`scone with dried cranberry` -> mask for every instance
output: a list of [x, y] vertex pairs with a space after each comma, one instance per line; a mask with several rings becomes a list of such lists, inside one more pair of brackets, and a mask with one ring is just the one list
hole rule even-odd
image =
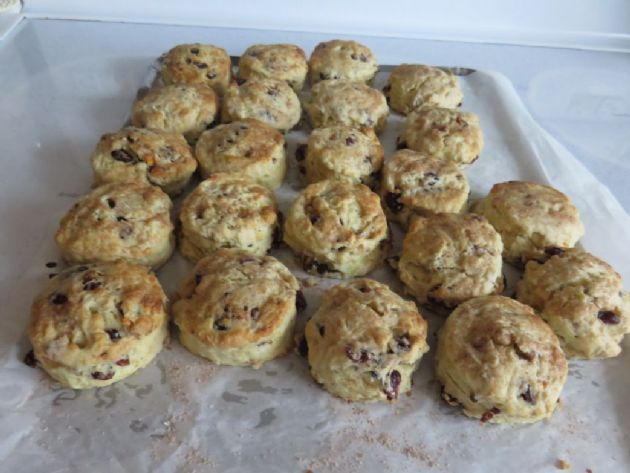
[[370, 82], [374, 77], [378, 69], [377, 59], [371, 50], [366, 46], [351, 40], [341, 40], [337, 39], [319, 43], [313, 51], [309, 60], [309, 75], [311, 86], [323, 80], [336, 79], [342, 79], [360, 82]]
[[308, 69], [305, 53], [300, 47], [290, 44], [256, 44], [247, 48], [240, 58], [238, 72], [239, 79], [244, 80], [268, 78], [285, 81], [298, 93], [302, 90]]

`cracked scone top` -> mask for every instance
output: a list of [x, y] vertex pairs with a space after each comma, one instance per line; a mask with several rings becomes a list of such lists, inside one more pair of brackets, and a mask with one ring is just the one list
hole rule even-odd
[[297, 198], [290, 207], [284, 227], [284, 240], [293, 251], [304, 269], [309, 272], [329, 277], [344, 278], [364, 275], [382, 263], [390, 246], [387, 222], [381, 206], [379, 197], [363, 184], [354, 184], [337, 180], [325, 180], [309, 185]]
[[452, 312], [438, 333], [438, 345], [436, 357], [436, 378], [443, 385], [442, 396], [449, 404], [462, 407], [465, 414], [485, 422], [502, 423], [527, 423], [539, 421], [551, 415], [557, 405], [567, 375], [568, 365], [557, 338], [551, 329], [530, 307], [504, 296], [488, 296], [472, 299], [462, 304]]
[[586, 252], [577, 250], [566, 250], [552, 257], [543, 264], [533, 261], [527, 263], [523, 279], [517, 284], [517, 299], [533, 307], [551, 327], [559, 338], [567, 356], [576, 358], [597, 359], [613, 357], [621, 353], [621, 343], [625, 334], [630, 332], [630, 296], [624, 291], [621, 277], [609, 264]]
[[300, 47], [290, 44], [257, 44], [249, 47], [239, 59], [238, 77], [243, 80], [269, 78], [285, 81], [293, 88], [296, 93], [302, 90], [308, 70], [305, 53]]
[[55, 235], [55, 239], [64, 259], [72, 264], [85, 263], [108, 262], [120, 259], [157, 268], [168, 260], [175, 246], [171, 218], [172, 201], [159, 187], [133, 182], [116, 182], [97, 187], [78, 201], [64, 216]]
[[366, 46], [351, 40], [333, 40], [319, 43], [313, 51], [309, 60], [309, 77], [311, 86], [322, 80], [335, 79], [343, 79], [361, 82], [370, 82], [374, 77], [378, 69], [377, 61], [372, 51]]
[[156, 277], [146, 267], [122, 262], [71, 267], [52, 278], [33, 302], [28, 335], [33, 346], [34, 354], [44, 370], [63, 385], [75, 389], [82, 389], [106, 386], [126, 378], [149, 363], [161, 349], [167, 333], [166, 297]]
[[181, 192], [186, 185], [197, 168], [197, 163], [188, 144], [181, 134], [131, 127], [126, 127], [117, 132], [104, 134], [101, 138], [91, 157], [95, 185], [112, 182], [127, 181], [133, 181], [149, 184], [157, 185], [170, 195], [175, 195]]
[[297, 311], [296, 305], [301, 295], [297, 280], [283, 264], [271, 256], [257, 256], [245, 251], [233, 249], [222, 249], [199, 261], [179, 292], [179, 298], [173, 305], [174, 320], [180, 331], [180, 341], [188, 350], [217, 364], [234, 365], [251, 365], [257, 368], [264, 362], [285, 354], [291, 347]]
[[504, 259], [514, 263], [524, 263], [529, 260], [543, 261], [561, 249], [573, 248], [585, 231], [580, 219], [578, 211], [566, 195], [550, 186], [524, 181], [509, 181], [494, 185], [488, 195], [475, 204], [473, 211], [485, 217], [501, 235], [504, 246]]
[[305, 334], [308, 351], [308, 359], [312, 376], [332, 394], [350, 401], [375, 401], [394, 400], [411, 389], [411, 378], [422, 357], [429, 349], [426, 342], [427, 324], [413, 302], [404, 300], [385, 285], [370, 279], [358, 279], [338, 285], [330, 289], [324, 294], [322, 304], [306, 325]]
[[216, 173], [200, 183], [183, 201], [180, 212], [181, 229], [180, 252], [191, 261], [196, 261], [220, 248], [240, 248], [257, 255], [264, 255], [278, 237], [280, 232], [276, 203], [272, 192], [265, 187], [256, 183], [250, 179], [227, 173]]

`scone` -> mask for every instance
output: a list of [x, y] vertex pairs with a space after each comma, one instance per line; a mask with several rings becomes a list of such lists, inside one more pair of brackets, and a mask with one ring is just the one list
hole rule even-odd
[[179, 216], [181, 223], [180, 251], [189, 260], [196, 261], [220, 248], [237, 248], [246, 250], [256, 255], [264, 255], [270, 248], [279, 231], [279, 224], [276, 203], [272, 192], [265, 187], [237, 174], [216, 173], [200, 183], [183, 201]]
[[427, 323], [419, 313], [414, 303], [403, 299], [385, 285], [370, 279], [358, 279], [333, 287], [324, 294], [322, 304], [306, 325], [305, 337], [308, 348], [308, 360], [313, 378], [332, 394], [349, 401], [394, 401], [402, 394], [410, 391], [412, 382], [411, 378], [422, 357], [430, 349], [426, 342]]
[[174, 320], [180, 331], [180, 341], [188, 350], [217, 364], [228, 365], [250, 365], [257, 368], [267, 361], [283, 355], [291, 348], [297, 311], [296, 304], [298, 297], [299, 285], [296, 279], [282, 263], [270, 256], [257, 256], [245, 251], [234, 249], [222, 249], [199, 261], [179, 292], [179, 298], [173, 305]]
[[298, 168], [304, 175], [306, 182], [311, 183], [327, 179], [336, 179], [345, 180], [352, 183], [363, 183], [373, 188], [377, 183], [383, 161], [383, 147], [374, 132], [368, 129], [364, 132], [344, 125], [337, 125], [329, 127], [316, 129], [310, 134], [303, 157], [299, 150], [296, 155], [297, 158], [304, 157]]
[[560, 252], [542, 264], [532, 261], [527, 263], [523, 279], [517, 284], [517, 299], [534, 308], [556, 333], [567, 356], [574, 358], [597, 359], [613, 357], [619, 355], [621, 351], [620, 344], [625, 334], [630, 332], [630, 297], [623, 289], [622, 277], [607, 263], [584, 251], [567, 250]]
[[509, 298], [501, 296], [489, 296], [472, 299], [462, 304], [452, 312], [439, 332], [436, 359], [436, 378], [443, 385], [442, 396], [449, 404], [462, 407], [465, 414], [485, 422], [500, 423], [529, 423], [538, 421], [550, 416], [556, 407], [567, 376], [568, 365], [557, 338], [549, 326], [529, 307]]
[[203, 178], [217, 172], [235, 172], [271, 189], [275, 189], [282, 184], [287, 169], [284, 137], [280, 132], [268, 125], [256, 119], [246, 119], [244, 120], [222, 125], [204, 132], [196, 143], [195, 152]]
[[313, 51], [309, 61], [309, 75], [311, 86], [322, 80], [335, 79], [345, 79], [353, 81], [368, 82], [372, 80], [378, 69], [377, 59], [368, 47], [354, 41], [346, 40], [333, 40], [319, 43]]
[[504, 246], [504, 258], [511, 263], [524, 263], [530, 260], [543, 261], [563, 249], [574, 247], [583, 234], [584, 230], [578, 211], [565, 194], [549, 186], [525, 181], [510, 181], [494, 185], [488, 195], [474, 205], [473, 211], [486, 217], [501, 235]]
[[188, 85], [174, 84], [150, 90], [145, 96], [134, 103], [132, 113], [131, 122], [133, 126], [144, 128], [151, 128], [168, 132], [181, 133], [192, 144], [204, 130], [212, 126], [217, 117], [218, 107], [218, 101], [217, 96], [213, 89], [203, 84], [192, 84]]
[[160, 74], [164, 84], [202, 84], [212, 87], [220, 96], [225, 92], [231, 79], [231, 60], [228, 54], [224, 49], [208, 44], [195, 43], [178, 45], [167, 52], [161, 60], [162, 64]]
[[313, 128], [318, 128], [336, 125], [344, 125], [364, 130], [371, 128], [378, 132], [384, 128], [389, 111], [385, 97], [380, 91], [363, 83], [346, 80], [326, 80], [318, 83], [312, 88], [310, 98], [303, 103], [304, 107]]
[[181, 134], [131, 127], [126, 127], [115, 133], [109, 133], [102, 136], [91, 156], [91, 162], [94, 173], [94, 185], [99, 185], [111, 182], [131, 181], [156, 185], [170, 195], [176, 195], [180, 193], [189, 181], [197, 166], [197, 162], [188, 144]]
[[302, 266], [306, 271], [323, 276], [338, 278], [362, 276], [381, 264], [389, 249], [390, 245], [386, 218], [380, 205], [379, 197], [364, 185], [335, 180], [325, 180], [307, 186], [290, 207], [284, 227], [284, 241], [291, 247]]
[[126, 378], [145, 366], [160, 352], [167, 334], [167, 299], [156, 277], [144, 266], [121, 262], [70, 267], [53, 278], [33, 301], [28, 335], [33, 347], [35, 357], [46, 372], [64, 386], [74, 389], [82, 389], [106, 386]]
[[261, 79], [267, 78], [285, 81], [291, 86], [296, 93], [300, 92], [303, 87], [308, 69], [305, 53], [300, 47], [290, 44], [256, 44], [248, 48], [239, 59], [238, 75], [240, 80]]
[[280, 131], [285, 132], [291, 129], [299, 122], [301, 115], [301, 107], [299, 99], [295, 92], [285, 81], [274, 79], [251, 79], [240, 85], [232, 82], [224, 97], [221, 112], [222, 123], [226, 123], [251, 118], [257, 119]]
[[408, 148], [422, 153], [434, 158], [452, 162], [460, 166], [464, 166], [472, 163], [478, 158], [484, 143], [478, 117], [474, 113], [438, 107], [424, 107], [414, 111], [408, 115], [398, 142], [398, 148]]
[[80, 199], [64, 216], [55, 235], [55, 239], [64, 259], [71, 264], [108, 262], [122, 260], [158, 268], [169, 259], [174, 249], [175, 243], [171, 218], [172, 203], [169, 197], [158, 187], [134, 182], [118, 182], [99, 186]]
[[448, 307], [453, 307], [467, 300], [475, 297], [500, 293], [504, 287], [502, 268], [502, 251], [503, 247], [500, 236], [484, 217], [472, 214], [453, 214], [443, 213], [414, 219], [411, 223], [403, 242], [403, 248], [398, 265], [399, 276], [409, 294], [413, 295], [420, 303], [432, 303]]
[[380, 188], [380, 193], [386, 214], [390, 220], [396, 221], [405, 227], [409, 224], [411, 218], [416, 215], [428, 215], [441, 212], [458, 213], [464, 208], [470, 191], [468, 180], [458, 166], [451, 162], [427, 156], [411, 150], [399, 150], [385, 163]]
[[401, 64], [393, 69], [388, 78], [387, 84], [383, 90], [392, 109], [405, 115], [422, 106], [434, 106], [446, 108], [455, 108], [461, 106], [463, 95], [457, 78], [452, 72], [425, 65], [413, 64]]

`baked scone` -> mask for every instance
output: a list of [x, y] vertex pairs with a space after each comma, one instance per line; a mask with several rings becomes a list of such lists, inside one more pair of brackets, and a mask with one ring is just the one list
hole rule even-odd
[[[316, 129], [310, 134], [302, 163], [300, 163], [299, 169], [304, 175], [307, 182], [311, 183], [327, 179], [339, 179], [354, 183], [362, 183], [372, 187], [377, 184], [381, 168], [383, 164], [383, 147], [374, 132], [369, 129], [364, 132], [344, 125], [337, 125], [329, 127]], [[300, 151], [295, 156], [300, 157]]]
[[462, 407], [465, 414], [485, 422], [500, 423], [529, 423], [538, 421], [550, 416], [557, 405], [567, 375], [568, 365], [557, 338], [549, 326], [529, 307], [509, 298], [501, 296], [486, 296], [472, 299], [462, 304], [452, 312], [439, 332], [436, 359], [436, 378], [443, 385], [442, 396], [449, 404]]
[[202, 84], [212, 87], [220, 96], [225, 92], [230, 82], [232, 74], [231, 60], [228, 54], [224, 49], [208, 44], [193, 43], [195, 44], [183, 44], [176, 46], [167, 52], [161, 60], [162, 64], [160, 74], [164, 84]]
[[285, 132], [291, 129], [299, 122], [301, 115], [301, 107], [299, 98], [291, 87], [284, 80], [270, 79], [251, 79], [240, 85], [232, 82], [224, 97], [221, 112], [221, 117], [223, 124], [248, 118], [255, 118], [280, 131]]
[[249, 47], [239, 59], [238, 77], [243, 80], [268, 78], [286, 81], [297, 93], [302, 90], [308, 70], [308, 65], [304, 51], [298, 46], [290, 44], [256, 44]]
[[313, 128], [318, 128], [336, 125], [344, 125], [364, 130], [371, 128], [378, 132], [384, 128], [389, 111], [385, 97], [380, 91], [363, 83], [346, 80], [324, 80], [312, 87], [310, 98], [304, 102], [303, 106], [308, 116]]
[[460, 166], [464, 166], [473, 163], [478, 157], [483, 147], [484, 141], [478, 118], [474, 113], [438, 107], [424, 107], [415, 110], [407, 116], [402, 132], [398, 140], [398, 147], [411, 149], [435, 158], [452, 162]]
[[215, 172], [235, 172], [271, 189], [275, 189], [282, 184], [287, 169], [284, 136], [274, 128], [256, 119], [247, 119], [218, 126], [203, 133], [197, 142], [195, 148], [195, 154], [199, 163], [201, 174], [204, 178]]
[[289, 209], [284, 228], [284, 241], [291, 247], [302, 266], [308, 272], [328, 277], [340, 278], [364, 275], [382, 263], [390, 247], [390, 242], [386, 218], [380, 205], [379, 197], [363, 184], [354, 184], [338, 180], [325, 180], [310, 185], [298, 196]]
[[403, 242], [403, 248], [398, 265], [399, 276], [409, 294], [413, 295], [420, 303], [432, 303], [448, 307], [453, 307], [467, 300], [475, 297], [500, 293], [505, 286], [502, 271], [502, 251], [503, 247], [500, 236], [484, 217], [473, 214], [453, 214], [443, 213], [413, 219]]
[[234, 249], [221, 249], [199, 261], [179, 292], [179, 298], [173, 305], [174, 320], [180, 331], [180, 341], [188, 350], [217, 364], [228, 365], [250, 365], [257, 368], [267, 361], [283, 355], [291, 348], [297, 311], [296, 305], [299, 289], [298, 281], [283, 264], [271, 256], [257, 256], [245, 251]]
[[167, 334], [167, 299], [156, 277], [145, 266], [119, 262], [71, 267], [52, 278], [35, 299], [32, 305], [28, 335], [33, 347], [35, 357], [48, 374], [65, 386], [74, 389], [83, 389], [106, 386], [126, 378], [149, 363], [160, 352]]
[[630, 332], [630, 297], [623, 289], [622, 277], [607, 263], [589, 253], [573, 249], [559, 252], [543, 264], [533, 261], [527, 263], [523, 278], [517, 285], [517, 299], [534, 308], [556, 333], [567, 356], [574, 358], [597, 359], [613, 357], [619, 355], [621, 351], [620, 344], [625, 334]]
[[94, 185], [99, 185], [111, 182], [132, 181], [156, 185], [170, 195], [176, 195], [180, 193], [189, 181], [197, 166], [197, 162], [188, 144], [181, 134], [133, 127], [126, 127], [117, 132], [105, 134], [104, 133], [91, 156], [91, 162], [94, 173]]
[[179, 216], [181, 223], [180, 251], [189, 260], [196, 261], [220, 248], [240, 248], [257, 255], [263, 255], [268, 251], [279, 231], [279, 224], [276, 203], [272, 192], [265, 187], [237, 174], [225, 173], [217, 173], [211, 175], [197, 186], [183, 201]]
[[384, 164], [380, 188], [380, 192], [386, 214], [390, 220], [396, 221], [406, 228], [414, 215], [428, 215], [441, 212], [458, 213], [464, 208], [470, 191], [468, 180], [459, 167], [452, 162], [430, 157], [412, 150], [399, 150]]
[[414, 303], [403, 299], [385, 285], [370, 279], [357, 279], [329, 289], [323, 296], [322, 304], [306, 325], [305, 332], [310, 370], [313, 378], [332, 394], [349, 401], [393, 401], [411, 389], [411, 378], [422, 357], [429, 349], [427, 342], [427, 323], [418, 311]]
[[217, 117], [218, 107], [218, 97], [211, 87], [201, 84], [192, 84], [186, 85], [175, 84], [152, 89], [144, 96], [133, 104], [131, 122], [133, 126], [144, 128], [151, 128], [168, 132], [181, 133], [192, 144], [204, 130], [212, 126]]
[[489, 194], [474, 205], [473, 211], [486, 217], [501, 235], [504, 246], [504, 258], [511, 263], [524, 263], [529, 260], [543, 261], [560, 250], [574, 247], [583, 234], [584, 230], [578, 211], [565, 194], [549, 186], [525, 181], [510, 181], [493, 185]]
[[117, 182], [99, 186], [77, 201], [61, 220], [55, 238], [64, 259], [71, 264], [111, 262], [119, 259], [158, 268], [169, 259], [174, 249], [175, 243], [171, 218], [172, 203], [170, 199], [160, 188], [146, 184], [131, 182]]
[[401, 64], [393, 69], [389, 75], [387, 84], [383, 90], [392, 109], [405, 115], [422, 106], [434, 106], [448, 108], [455, 108], [461, 106], [463, 95], [457, 78], [452, 72], [425, 65], [415, 64]]
[[309, 60], [309, 75], [311, 86], [322, 80], [335, 79], [344, 79], [362, 82], [370, 82], [374, 77], [378, 69], [377, 61], [372, 51], [367, 47], [355, 41], [347, 40], [333, 40], [319, 43], [313, 51]]

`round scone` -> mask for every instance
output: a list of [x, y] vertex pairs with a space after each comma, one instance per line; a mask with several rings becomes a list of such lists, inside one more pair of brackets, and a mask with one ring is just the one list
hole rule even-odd
[[308, 115], [313, 128], [320, 128], [335, 125], [345, 125], [363, 130], [371, 128], [378, 132], [384, 128], [389, 111], [385, 97], [380, 91], [363, 83], [346, 80], [324, 80], [312, 87], [310, 99], [304, 102], [304, 108]]
[[179, 293], [179, 298], [173, 305], [174, 320], [180, 331], [180, 341], [188, 350], [217, 364], [228, 365], [250, 365], [257, 368], [267, 361], [285, 354], [290, 349], [293, 339], [293, 331], [296, 319], [299, 287], [297, 280], [283, 264], [271, 256], [257, 256], [245, 251], [234, 249], [222, 249], [199, 261]]
[[196, 261], [220, 248], [237, 248], [246, 250], [257, 255], [264, 255], [269, 249], [280, 232], [276, 203], [272, 192], [267, 188], [237, 174], [223, 173], [216, 173], [200, 183], [183, 201], [179, 216], [181, 223], [180, 251], [189, 260]]
[[55, 235], [55, 239], [65, 260], [73, 264], [111, 262], [119, 259], [158, 268], [169, 259], [174, 249], [175, 243], [171, 218], [172, 203], [170, 199], [160, 188], [146, 184], [131, 182], [117, 182], [99, 186], [80, 199], [64, 216]]
[[300, 47], [290, 44], [256, 44], [248, 48], [239, 59], [238, 77], [243, 80], [268, 78], [286, 81], [296, 92], [300, 92], [303, 87], [308, 69], [305, 53]]
[[160, 74], [164, 84], [204, 84], [213, 88], [221, 96], [226, 90], [231, 79], [231, 60], [227, 52], [221, 48], [207, 44], [194, 43], [178, 45], [166, 53], [161, 60], [162, 64]]
[[586, 252], [577, 250], [566, 250], [552, 257], [543, 264], [533, 261], [527, 263], [523, 279], [517, 284], [517, 299], [533, 307], [556, 333], [567, 356], [575, 358], [596, 359], [618, 356], [622, 350], [620, 344], [625, 334], [630, 332], [630, 296], [624, 291], [621, 277], [609, 264]]
[[403, 249], [398, 265], [399, 276], [409, 294], [413, 295], [420, 303], [435, 303], [449, 308], [475, 297], [500, 293], [505, 286], [502, 272], [502, 251], [503, 247], [500, 236], [484, 217], [472, 214], [453, 214], [443, 213], [414, 219], [411, 223], [403, 242]]
[[557, 338], [551, 329], [531, 308], [512, 299], [501, 296], [488, 296], [472, 299], [462, 304], [452, 312], [439, 332], [436, 359], [436, 378], [443, 385], [442, 396], [449, 404], [462, 407], [465, 414], [485, 422], [500, 423], [528, 423], [535, 422], [550, 416], [557, 405], [568, 371], [568, 364]]
[[393, 69], [388, 78], [387, 84], [383, 90], [392, 109], [405, 115], [422, 106], [434, 106], [448, 108], [455, 108], [461, 106], [463, 95], [457, 78], [452, 72], [425, 65], [413, 64], [401, 64]]
[[100, 185], [104, 183], [124, 181], [132, 181], [156, 185], [170, 195], [175, 195], [180, 193], [189, 181], [197, 167], [197, 163], [188, 144], [181, 134], [131, 127], [126, 127], [117, 132], [103, 135], [91, 156], [91, 161], [94, 174], [94, 185]]
[[217, 172], [235, 172], [271, 189], [275, 189], [281, 185], [286, 173], [286, 166], [285, 139], [281, 133], [272, 127], [256, 119], [247, 119], [219, 126], [204, 132], [196, 143], [195, 152], [203, 178]]
[[33, 302], [28, 335], [33, 347], [35, 357], [48, 374], [65, 386], [74, 389], [82, 389], [106, 386], [126, 378], [149, 363], [161, 350], [167, 334], [167, 299], [156, 277], [145, 266], [120, 262], [71, 267], [52, 278]]
[[301, 115], [301, 105], [298, 97], [292, 88], [283, 80], [271, 79], [251, 79], [240, 85], [233, 83], [228, 89], [223, 100], [221, 115], [222, 122], [227, 123], [248, 118], [254, 118], [276, 129], [284, 132], [290, 130], [299, 122]]
[[134, 103], [132, 111], [131, 122], [133, 126], [144, 128], [151, 128], [164, 131], [183, 134], [189, 142], [194, 142], [203, 131], [211, 126], [217, 117], [218, 105], [217, 95], [212, 88], [201, 84], [191, 84], [187, 85], [175, 84], [150, 90], [145, 96]]
[[327, 179], [339, 179], [355, 183], [362, 183], [372, 187], [376, 185], [383, 162], [383, 147], [374, 132], [370, 129], [363, 131], [342, 125], [314, 129], [310, 135], [305, 151], [301, 150], [295, 153], [297, 158], [304, 157], [298, 169], [304, 174], [307, 182], [311, 183]]
[[380, 190], [383, 206], [389, 219], [399, 222], [402, 226], [407, 227], [413, 215], [428, 215], [441, 212], [458, 213], [464, 208], [470, 191], [468, 180], [458, 166], [451, 162], [426, 156], [412, 150], [398, 150], [384, 165]]
[[386, 218], [380, 205], [379, 197], [363, 184], [354, 184], [338, 180], [325, 180], [309, 185], [297, 198], [290, 207], [284, 227], [284, 240], [293, 251], [305, 271], [327, 277], [339, 278], [363, 276], [383, 262], [390, 247], [390, 242]]
[[518, 181], [510, 181], [493, 185], [489, 194], [474, 205], [473, 211], [486, 217], [501, 235], [504, 246], [504, 258], [511, 263], [524, 263], [530, 260], [543, 261], [560, 250], [574, 247], [584, 232], [578, 211], [565, 194], [549, 186], [530, 182]]
[[427, 342], [427, 323], [418, 311], [414, 303], [403, 299], [385, 285], [370, 279], [357, 279], [334, 287], [324, 294], [322, 304], [306, 325], [305, 337], [308, 348], [308, 360], [313, 378], [332, 394], [349, 401], [375, 401], [394, 400], [411, 389], [411, 378], [422, 357], [429, 349]]
[[319, 43], [313, 51], [309, 60], [309, 77], [311, 86], [322, 80], [335, 79], [345, 79], [353, 81], [368, 82], [373, 79], [378, 69], [377, 61], [372, 51], [366, 46], [351, 40], [333, 40]]
[[461, 166], [469, 165], [478, 158], [484, 143], [478, 117], [474, 113], [438, 107], [424, 107], [414, 111], [408, 115], [398, 142], [398, 148], [408, 148], [425, 154], [434, 158], [449, 161]]

